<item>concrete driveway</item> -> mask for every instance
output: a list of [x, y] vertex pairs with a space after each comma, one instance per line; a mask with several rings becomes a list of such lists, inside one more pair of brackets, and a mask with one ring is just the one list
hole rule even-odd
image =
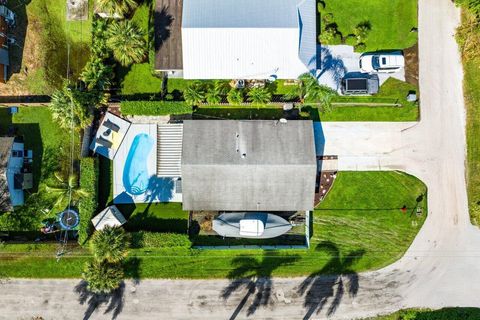
[[[321, 63], [320, 69], [317, 74], [319, 84], [327, 86], [337, 91], [341, 88], [341, 80], [346, 73], [355, 72], [361, 72], [359, 62], [361, 54], [354, 51], [354, 47], [349, 45], [325, 45], [323, 46], [319, 46], [319, 52]], [[379, 84], [382, 85], [388, 78], [392, 77], [405, 82], [405, 69], [404, 68], [394, 73], [382, 73], [378, 74], [379, 80]]]
[[[264, 306], [258, 306], [254, 314], [248, 316], [248, 308], [255, 300], [248, 283], [225, 301], [220, 295], [230, 282], [223, 280], [147, 280], [137, 284], [128, 282], [122, 298], [97, 306], [101, 301], [90, 299], [74, 288], [79, 280], [9, 280], [0, 285], [1, 297], [0, 319], [25, 319], [34, 315], [41, 315], [46, 319], [111, 319], [119, 312], [119, 319], [316, 319], [328, 317], [340, 319], [350, 319], [388, 312], [405, 307], [480, 306], [480, 231], [469, 223], [465, 182], [465, 119], [462, 86], [463, 75], [456, 44], [453, 36], [460, 17], [459, 13], [450, 0], [419, 0], [420, 76], [422, 108], [422, 121], [416, 125], [407, 124], [329, 123], [324, 125], [325, 153], [337, 153], [346, 158], [340, 162], [341, 168], [362, 170], [399, 168], [420, 178], [428, 185], [429, 215], [424, 226], [403, 258], [384, 269], [358, 275], [358, 294], [348, 294], [351, 276], [324, 276], [306, 280], [310, 294], [301, 294], [299, 290], [306, 278], [272, 279], [272, 283], [259, 279], [259, 283], [272, 290], [272, 299]], [[83, 299], [84, 304], [79, 304], [79, 296]]]

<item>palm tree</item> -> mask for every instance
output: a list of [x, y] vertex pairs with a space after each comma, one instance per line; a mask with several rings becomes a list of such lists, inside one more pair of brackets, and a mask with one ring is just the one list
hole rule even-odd
[[123, 268], [121, 264], [110, 263], [104, 260], [102, 261], [94, 260], [86, 264], [84, 271], [82, 275], [83, 279], [88, 283], [87, 288], [90, 292], [98, 294], [108, 294], [115, 290], [119, 288], [123, 280], [124, 276]]
[[239, 104], [243, 103], [244, 99], [243, 90], [234, 88], [232, 88], [228, 93], [227, 97], [227, 101], [231, 104]]
[[105, 260], [110, 263], [119, 263], [127, 256], [128, 252], [129, 243], [130, 243], [128, 235], [125, 232], [123, 228], [117, 227], [110, 227], [108, 226], [103, 229], [95, 232], [92, 237], [90, 244], [95, 259], [100, 260]]
[[90, 110], [76, 101], [74, 94], [74, 89], [66, 85], [61, 89], [55, 91], [52, 95], [49, 107], [54, 121], [62, 128], [71, 128], [72, 124], [75, 128], [87, 126], [91, 121], [91, 115]]
[[55, 198], [54, 208], [65, 207], [69, 205], [77, 205], [79, 200], [88, 197], [89, 193], [85, 190], [79, 187], [78, 180], [78, 176], [75, 174], [67, 174], [60, 172], [55, 172], [54, 176], [56, 180], [53, 184], [46, 184], [45, 191]]
[[306, 101], [310, 102], [319, 103], [321, 106], [323, 112], [331, 111], [332, 107], [332, 98], [338, 94], [330, 88], [323, 85], [319, 85], [317, 79], [312, 75], [308, 73], [299, 76], [300, 84], [298, 90], [298, 95], [302, 103]]
[[123, 18], [127, 14], [138, 6], [137, 2], [134, 0], [97, 0], [96, 5], [97, 3], [97, 10], [100, 12], [105, 14], [110, 17], [119, 17]]
[[220, 94], [224, 96], [227, 95], [231, 88], [229, 81], [225, 80], [215, 80], [214, 82], [214, 86], [220, 93]]
[[307, 98], [313, 94], [314, 94], [318, 87], [319, 86], [318, 81], [313, 75], [309, 73], [305, 73], [299, 77], [300, 83], [298, 90], [298, 94], [302, 102]]
[[143, 30], [137, 27], [134, 23], [129, 20], [125, 20], [121, 21], [113, 21], [109, 27], [108, 32], [109, 37], [107, 40], [107, 46], [112, 50], [114, 58], [123, 66], [128, 66], [134, 63], [138, 63], [143, 61], [145, 57], [146, 51], [145, 52], [146, 45], [144, 37], [145, 36]]
[[214, 86], [210, 88], [206, 95], [206, 101], [210, 104], [218, 104], [222, 102], [222, 97], [221, 93], [220, 88], [214, 85]]
[[270, 102], [272, 98], [272, 94], [268, 89], [264, 88], [252, 88], [247, 94], [249, 99], [253, 104], [257, 104], [261, 105], [262, 104], [266, 104]]
[[113, 67], [107, 64], [101, 59], [96, 58], [89, 61], [85, 66], [79, 78], [86, 83], [88, 90], [96, 89], [103, 90], [107, 89], [110, 85], [113, 77]]
[[205, 101], [206, 93], [205, 94], [205, 89], [203, 85], [200, 81], [195, 81], [192, 83], [184, 90], [183, 95], [186, 102], [191, 105], [197, 105]]

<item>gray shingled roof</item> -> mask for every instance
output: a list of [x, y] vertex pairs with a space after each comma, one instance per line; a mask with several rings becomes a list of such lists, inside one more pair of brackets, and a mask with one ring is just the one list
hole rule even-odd
[[183, 210], [284, 211], [309, 210], [313, 208], [316, 173], [316, 161], [312, 121], [290, 121], [283, 123], [276, 121], [188, 120], [184, 122], [182, 168]]

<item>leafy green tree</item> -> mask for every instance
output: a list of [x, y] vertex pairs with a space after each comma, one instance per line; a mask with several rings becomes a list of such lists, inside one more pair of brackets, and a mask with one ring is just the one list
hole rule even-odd
[[94, 233], [90, 242], [91, 249], [96, 260], [105, 260], [111, 263], [119, 263], [127, 256], [130, 240], [128, 236], [125, 232], [123, 228], [119, 227], [112, 227], [108, 226]]
[[92, 24], [92, 41], [91, 54], [92, 58], [97, 58], [102, 60], [106, 59], [111, 55], [111, 51], [107, 45], [107, 40], [109, 37], [109, 20], [95, 17], [94, 16]]
[[204, 102], [206, 97], [206, 92], [205, 87], [202, 82], [198, 81], [194, 81], [184, 90], [183, 95], [186, 102], [191, 105], [198, 105]]
[[91, 195], [86, 191], [79, 187], [78, 178], [77, 174], [70, 174], [70, 175], [60, 172], [54, 173], [55, 181], [46, 185], [45, 190], [50, 196], [56, 199], [54, 203], [54, 208], [63, 208], [70, 204], [70, 205], [78, 205], [78, 201]]
[[270, 102], [271, 102], [272, 97], [272, 93], [266, 88], [253, 88], [247, 93], [248, 99], [248, 100], [252, 102], [254, 104], [266, 104]]
[[91, 121], [91, 113], [88, 107], [82, 105], [79, 101], [75, 100], [73, 90], [76, 90], [66, 85], [60, 90], [56, 90], [52, 95], [49, 107], [54, 121], [62, 128], [69, 128], [73, 125], [75, 128], [87, 126]]
[[97, 9], [99, 12], [107, 14], [110, 17], [123, 17], [134, 9], [138, 6], [137, 2], [134, 0], [96, 0]]
[[227, 101], [231, 104], [240, 104], [244, 102], [244, 94], [242, 89], [240, 89], [232, 88], [228, 93], [227, 97]]
[[114, 58], [123, 66], [128, 66], [132, 64], [141, 62], [145, 59], [146, 53], [146, 45], [144, 37], [145, 37], [144, 32], [130, 20], [125, 20], [121, 21], [115, 21], [110, 24], [108, 31], [108, 36], [107, 45], [110, 50], [112, 50]]
[[75, 88], [65, 83], [62, 89], [56, 91], [52, 94], [51, 101], [49, 108], [52, 114], [52, 117], [59, 126], [66, 129], [71, 129], [72, 123], [75, 129], [83, 128], [91, 124], [93, 116], [93, 112], [98, 106], [107, 104], [108, 100], [108, 95], [101, 90], [87, 90], [83, 91]]
[[113, 77], [113, 67], [105, 63], [102, 59], [96, 58], [92, 58], [85, 66], [79, 78], [86, 83], [88, 90], [96, 89], [101, 90], [106, 90], [111, 85], [111, 81]]
[[95, 259], [86, 264], [82, 277], [88, 284], [87, 289], [91, 292], [99, 294], [108, 294], [110, 293], [119, 287], [123, 280], [124, 276], [122, 265], [117, 263], [111, 263], [105, 260], [101, 261]]

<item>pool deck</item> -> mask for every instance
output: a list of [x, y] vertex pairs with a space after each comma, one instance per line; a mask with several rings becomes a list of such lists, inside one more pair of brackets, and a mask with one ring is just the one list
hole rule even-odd
[[[168, 202], [181, 202], [181, 195], [175, 193], [175, 187], [172, 179], [157, 177], [157, 124], [143, 124], [133, 123], [130, 127], [120, 147], [117, 152], [113, 161], [113, 195], [115, 204], [130, 203]], [[124, 171], [128, 155], [134, 139], [138, 134], [148, 134], [154, 142], [152, 149], [148, 156], [146, 165], [149, 178], [149, 187], [145, 193], [138, 195], [129, 194], [126, 190], [123, 180]]]

